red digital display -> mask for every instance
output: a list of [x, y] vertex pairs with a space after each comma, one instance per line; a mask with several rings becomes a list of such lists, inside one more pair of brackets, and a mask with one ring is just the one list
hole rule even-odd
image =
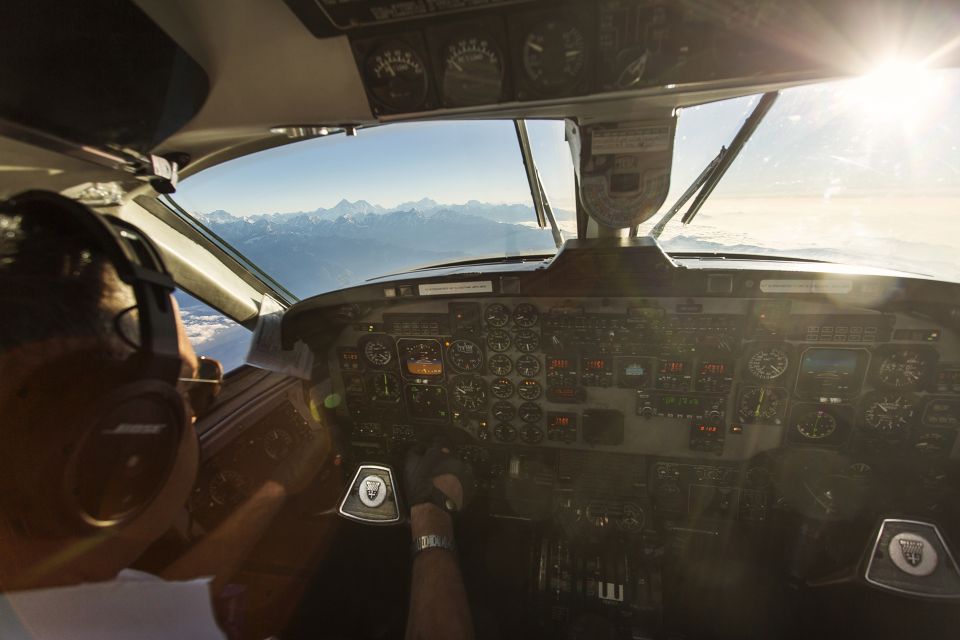
[[560, 416], [554, 416], [551, 420], [550, 427], [565, 427], [570, 425], [570, 420], [569, 416], [562, 415]]
[[702, 424], [697, 426], [697, 430], [702, 433], [706, 433], [711, 434], [719, 432], [719, 427], [715, 425], [706, 425]]
[[685, 367], [685, 363], [682, 361], [671, 361], [669, 362], [662, 362], [660, 365], [660, 373], [675, 374], [683, 374]]
[[701, 375], [715, 375], [720, 376], [726, 373], [726, 363], [703, 363], [701, 366]]
[[553, 358], [548, 361], [548, 368], [555, 370], [566, 370], [571, 368], [572, 364], [570, 360], [565, 358]]
[[607, 368], [605, 359], [594, 358], [589, 359], [585, 359], [583, 363], [585, 371], [605, 371]]

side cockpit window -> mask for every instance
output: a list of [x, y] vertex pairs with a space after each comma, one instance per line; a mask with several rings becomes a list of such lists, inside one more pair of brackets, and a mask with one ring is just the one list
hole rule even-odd
[[175, 294], [188, 337], [197, 355], [211, 357], [221, 362], [226, 373], [244, 364], [249, 347], [251, 336], [251, 331], [188, 293], [178, 290]]

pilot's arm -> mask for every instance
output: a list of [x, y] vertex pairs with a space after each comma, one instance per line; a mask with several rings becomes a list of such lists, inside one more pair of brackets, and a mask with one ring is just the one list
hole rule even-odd
[[[309, 485], [322, 466], [330, 450], [329, 432], [324, 424], [321, 429], [315, 429], [311, 438], [282, 464], [270, 478], [211, 532], [160, 573], [167, 580], [185, 580], [200, 577], [215, 576], [211, 586], [212, 593], [217, 594], [230, 580], [281, 509], [287, 497], [303, 490]], [[182, 359], [184, 363], [186, 378], [196, 374], [197, 359], [189, 342], [182, 322], [178, 319], [178, 334]]]
[[466, 502], [465, 493], [470, 494], [473, 483], [461, 462], [454, 458], [447, 449], [435, 446], [422, 454], [414, 452], [408, 458], [405, 470], [407, 494], [411, 505], [411, 530], [415, 553], [412, 570], [411, 599], [406, 634], [407, 640], [460, 639], [472, 639], [474, 634], [466, 592], [453, 546], [454, 533], [451, 515], [435, 502], [445, 502], [457, 512]]
[[249, 553], [262, 536], [282, 507], [287, 497], [301, 491], [307, 487], [322, 466], [329, 451], [329, 442], [324, 431], [317, 431], [304, 447], [300, 448], [278, 468], [277, 472], [205, 537], [161, 573], [162, 578], [173, 580], [183, 580], [203, 576], [214, 576], [211, 588], [213, 593], [218, 593], [238, 570]]

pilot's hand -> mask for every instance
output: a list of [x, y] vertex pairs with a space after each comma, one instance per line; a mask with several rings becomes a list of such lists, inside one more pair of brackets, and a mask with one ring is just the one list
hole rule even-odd
[[330, 442], [325, 429], [313, 430], [310, 438], [302, 442], [298, 448], [282, 462], [274, 472], [270, 479], [283, 487], [287, 495], [294, 495], [304, 490], [308, 487], [322, 467], [330, 451]]
[[420, 504], [431, 503], [448, 511], [459, 511], [466, 507], [473, 495], [475, 484], [472, 471], [469, 466], [454, 455], [449, 448], [439, 443], [435, 443], [428, 448], [421, 445], [413, 446], [408, 452], [404, 468], [404, 482], [408, 504], [411, 508]]

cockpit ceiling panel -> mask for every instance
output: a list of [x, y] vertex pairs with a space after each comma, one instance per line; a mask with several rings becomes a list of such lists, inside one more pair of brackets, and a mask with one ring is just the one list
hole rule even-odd
[[660, 89], [678, 97], [674, 106], [681, 106], [686, 89], [698, 84], [734, 81], [746, 86], [792, 75], [798, 84], [812, 78], [825, 79], [862, 74], [893, 49], [900, 55], [947, 65], [958, 63], [945, 54], [960, 22], [960, 13], [955, 3], [924, 4], [870, 0], [839, 3], [822, 0], [801, 3], [784, 0], [737, 1], [585, 0], [464, 0], [440, 3], [379, 0], [368, 2], [342, 2], [338, 0], [286, 0], [304, 24], [319, 38], [348, 34], [373, 112], [379, 116], [429, 113], [439, 109], [525, 103]]
[[209, 83], [205, 71], [169, 36], [133, 3], [110, 0], [91, 0], [80, 3], [66, 3], [53, 0], [11, 0], [5, 3], [0, 52], [0, 119], [65, 139], [71, 143], [99, 147], [125, 147], [146, 153], [182, 127], [198, 112], [208, 95]]

